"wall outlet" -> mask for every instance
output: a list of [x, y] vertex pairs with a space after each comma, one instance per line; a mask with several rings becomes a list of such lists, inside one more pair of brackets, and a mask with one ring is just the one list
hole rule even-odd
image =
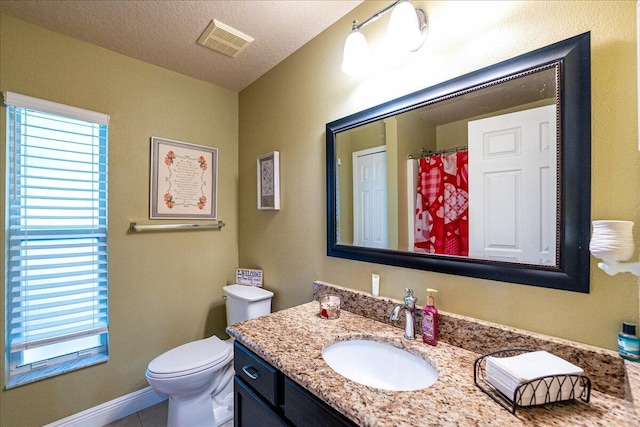
[[372, 273], [372, 292], [371, 292], [374, 297], [378, 297], [379, 295], [379, 287], [380, 277], [378, 274]]

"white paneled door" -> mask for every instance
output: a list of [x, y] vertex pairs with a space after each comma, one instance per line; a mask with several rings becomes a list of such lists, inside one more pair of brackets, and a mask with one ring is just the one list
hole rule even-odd
[[354, 211], [354, 245], [363, 247], [386, 248], [388, 244], [387, 203], [386, 146], [380, 146], [353, 153]]
[[555, 105], [546, 106], [469, 122], [468, 126], [469, 136], [469, 257], [548, 265], [556, 265], [556, 219], [557, 178], [556, 165], [557, 149]]

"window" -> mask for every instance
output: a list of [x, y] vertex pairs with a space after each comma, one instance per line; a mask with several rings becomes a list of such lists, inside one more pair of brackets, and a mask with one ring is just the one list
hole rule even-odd
[[21, 95], [4, 92], [7, 107], [6, 252], [6, 346], [8, 365], [7, 388], [13, 387], [108, 360], [107, 257], [107, 141], [109, 116]]

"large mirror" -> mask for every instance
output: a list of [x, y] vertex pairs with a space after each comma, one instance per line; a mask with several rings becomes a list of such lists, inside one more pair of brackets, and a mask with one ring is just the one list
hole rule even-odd
[[329, 256], [581, 292], [589, 292], [590, 176], [590, 34], [586, 33], [414, 93], [327, 124], [327, 235]]

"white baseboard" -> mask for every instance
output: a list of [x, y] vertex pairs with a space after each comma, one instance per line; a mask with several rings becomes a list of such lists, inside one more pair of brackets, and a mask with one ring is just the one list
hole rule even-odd
[[166, 400], [167, 396], [157, 392], [150, 386], [145, 388], [110, 401], [44, 426], [45, 427], [73, 427], [102, 426], [122, 418]]

